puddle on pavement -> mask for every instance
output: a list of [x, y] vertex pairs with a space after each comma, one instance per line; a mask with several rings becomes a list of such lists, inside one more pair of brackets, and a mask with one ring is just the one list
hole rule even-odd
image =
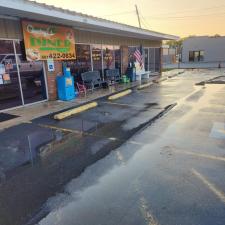
[[218, 122], [214, 122], [213, 126], [210, 133], [210, 137], [212, 138], [221, 139], [225, 139], [225, 123]]

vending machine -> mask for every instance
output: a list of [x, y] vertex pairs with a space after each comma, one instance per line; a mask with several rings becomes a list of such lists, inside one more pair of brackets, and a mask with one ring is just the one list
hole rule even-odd
[[67, 101], [72, 100], [74, 99], [76, 95], [75, 94], [74, 79], [72, 75], [71, 76], [70, 68], [64, 68], [63, 71], [63, 75], [61, 76], [57, 76], [57, 82], [58, 96], [59, 100]]

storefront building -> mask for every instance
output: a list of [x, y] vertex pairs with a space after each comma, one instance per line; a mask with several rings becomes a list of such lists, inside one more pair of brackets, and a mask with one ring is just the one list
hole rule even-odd
[[[32, 104], [38, 102], [57, 99], [56, 75], [62, 74], [62, 66], [65, 65], [71, 68], [71, 72], [75, 79], [75, 81], [79, 81], [81, 73], [88, 71], [99, 71], [103, 80], [105, 69], [111, 69], [118, 68], [123, 75], [125, 73], [133, 53], [137, 49], [143, 52], [144, 58], [145, 70], [160, 73], [161, 67], [161, 50], [162, 40], [167, 40], [176, 39], [177, 37], [150, 31], [89, 16], [33, 2], [21, 0], [3, 0], [0, 4], [0, 111], [16, 107]], [[72, 30], [74, 37], [74, 58], [72, 53], [61, 53], [62, 58], [57, 58], [53, 57], [54, 69], [50, 71], [49, 67], [48, 56], [45, 58], [35, 58], [35, 52], [30, 53], [34, 60], [28, 57], [27, 47], [25, 41], [25, 34], [22, 25], [24, 21], [40, 24], [44, 26], [57, 26]], [[58, 44], [62, 44], [59, 40]], [[37, 32], [34, 29], [33, 33]]]

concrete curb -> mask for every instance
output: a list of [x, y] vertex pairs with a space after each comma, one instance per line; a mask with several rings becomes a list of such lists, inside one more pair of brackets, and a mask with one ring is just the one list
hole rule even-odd
[[185, 73], [185, 71], [181, 71], [177, 73], [172, 75], [169, 75], [168, 78], [171, 78], [176, 77], [184, 73]]
[[139, 90], [140, 90], [151, 86], [155, 83], [151, 82], [143, 85], [141, 85], [138, 87], [136, 88]]
[[[57, 112], [52, 112], [50, 113], [39, 117], [31, 120], [32, 122], [39, 118], [49, 117], [53, 119], [56, 114], [60, 114], [65, 112], [66, 111], [72, 110], [76, 108], [81, 107], [90, 103], [95, 102], [101, 101], [103, 99], [107, 99], [111, 96], [116, 95], [122, 92], [129, 90], [133, 90], [137, 89], [137, 87], [141, 84], [136, 84], [130, 87], [126, 87], [123, 89], [114, 93], [110, 93], [104, 96], [98, 97], [94, 99], [88, 101], [84, 103], [81, 103], [72, 107], [69, 107], [62, 110], [60, 110]], [[155, 80], [150, 81], [154, 83], [155, 83]]]
[[96, 102], [91, 102], [91, 103], [76, 107], [76, 108], [70, 110], [54, 115], [54, 119], [57, 120], [61, 120], [76, 114], [80, 113], [89, 109], [94, 108], [98, 106], [98, 103]]
[[113, 95], [108, 97], [108, 100], [115, 100], [122, 97], [127, 95], [133, 92], [131, 91], [133, 90], [129, 89], [128, 90], [120, 92], [120, 93]]

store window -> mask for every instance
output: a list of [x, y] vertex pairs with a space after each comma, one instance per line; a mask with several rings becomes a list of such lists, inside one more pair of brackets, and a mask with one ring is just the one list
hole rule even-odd
[[0, 40], [0, 110], [7, 109], [5, 108], [10, 108], [22, 105], [22, 99], [21, 95], [19, 78], [18, 74], [16, 61], [15, 59], [14, 46], [13, 41], [4, 40]]
[[[151, 48], [145, 47], [142, 52], [142, 56], [144, 57], [144, 66], [146, 71], [156, 72], [160, 72], [161, 64], [161, 48]], [[134, 55], [134, 54], [137, 49], [141, 50], [137, 47], [129, 47], [128, 49], [129, 63], [132, 63], [136, 61]]]
[[149, 71], [154, 72], [156, 71], [155, 60], [156, 62], [155, 57], [155, 48], [149, 48]]
[[200, 51], [200, 54], [199, 61], [204, 61], [204, 51]]
[[155, 48], [155, 72], [160, 72], [161, 62], [161, 49], [159, 48]]
[[91, 58], [90, 45], [80, 44], [76, 44], [75, 48], [76, 50], [76, 60], [68, 61], [65, 62], [68, 67], [70, 67], [72, 75], [75, 77], [75, 80], [79, 80], [81, 73], [82, 73], [93, 70], [92, 69], [91, 64]]
[[121, 52], [120, 46], [114, 46], [115, 60], [115, 67], [117, 70], [118, 68], [121, 74], [121, 59], [122, 61]]
[[150, 49], [146, 48], [144, 50], [144, 58], [145, 70], [148, 71], [149, 71], [149, 54], [148, 50]]
[[194, 51], [189, 51], [189, 62], [194, 62]]
[[103, 67], [104, 71], [106, 69], [114, 69], [115, 67], [115, 59], [114, 50], [113, 46], [109, 45], [104, 45], [102, 46], [103, 54]]
[[128, 47], [128, 58], [129, 56], [128, 60], [129, 64], [131, 64], [135, 63], [136, 60], [134, 55], [135, 51], [139, 48], [135, 46], [136, 47]]
[[24, 52], [25, 52], [24, 49], [23, 42], [19, 41], [15, 41], [16, 53], [19, 71], [19, 75], [20, 77], [24, 103], [25, 104], [33, 103], [47, 99], [46, 90], [45, 79], [44, 75], [43, 62], [41, 61], [33, 61], [31, 62], [26, 60]]
[[199, 62], [199, 51], [194, 51], [194, 62]]
[[189, 51], [189, 62], [199, 62], [204, 61], [204, 51]]
[[95, 71], [99, 71], [102, 77], [102, 50], [101, 45], [92, 45], [92, 54], [93, 70]]

